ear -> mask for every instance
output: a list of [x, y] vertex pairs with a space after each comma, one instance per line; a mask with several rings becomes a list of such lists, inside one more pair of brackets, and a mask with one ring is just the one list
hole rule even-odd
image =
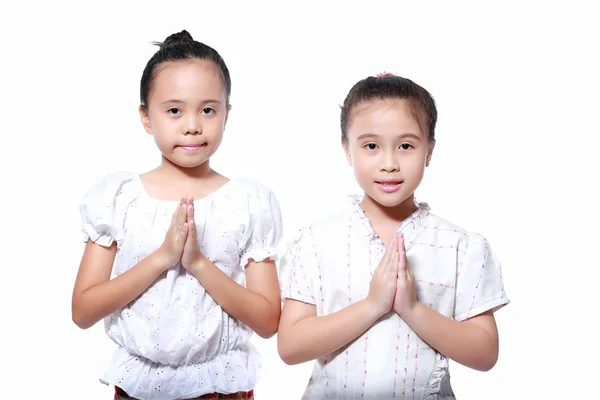
[[230, 104], [228, 104], [226, 110], [225, 117], [224, 121], [223, 128], [225, 128], [228, 120], [229, 113], [232, 107], [232, 105]]
[[428, 152], [426, 158], [426, 162], [425, 166], [428, 167], [430, 163], [432, 155], [435, 145], [436, 142], [431, 140], [428, 146]]
[[146, 132], [151, 135], [153, 134], [150, 119], [148, 115], [147, 109], [140, 105], [139, 110], [140, 118]]
[[349, 166], [353, 167], [352, 160], [352, 159], [348, 144], [346, 141], [342, 141], [342, 146], [346, 156]]

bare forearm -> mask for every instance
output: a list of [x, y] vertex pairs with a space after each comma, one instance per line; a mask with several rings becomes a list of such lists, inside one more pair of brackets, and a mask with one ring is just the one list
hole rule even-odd
[[412, 311], [402, 317], [415, 333], [440, 353], [459, 363], [471, 368], [482, 371], [490, 370], [496, 362], [498, 355], [498, 339], [496, 335], [477, 325], [454, 320], [443, 315], [425, 305], [418, 303]]
[[265, 297], [246, 288], [236, 282], [224, 273], [213, 263], [206, 259], [196, 265], [191, 271], [209, 294], [226, 312], [249, 327], [261, 337], [266, 338], [273, 336], [277, 331], [281, 307], [278, 301], [275, 305]]
[[349, 343], [361, 335], [375, 323], [381, 315], [376, 310], [367, 300], [362, 300], [327, 316], [310, 317], [300, 320], [286, 328], [280, 327], [278, 338], [279, 353], [283, 361], [288, 364], [296, 364], [312, 360], [332, 353]]
[[164, 264], [157, 253], [153, 253], [124, 273], [110, 280], [89, 288], [81, 293], [75, 295], [73, 303], [73, 321], [81, 328], [86, 329], [92, 326], [106, 316], [130, 303], [147, 289], [158, 277], [165, 269]]

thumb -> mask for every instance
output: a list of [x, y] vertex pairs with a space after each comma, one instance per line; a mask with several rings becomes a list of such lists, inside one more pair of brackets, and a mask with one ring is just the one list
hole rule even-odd
[[414, 279], [414, 274], [412, 269], [409, 263], [406, 260], [405, 264], [406, 264], [407, 277], [409, 281], [413, 281]]
[[189, 222], [185, 222], [183, 225], [183, 239], [186, 240], [190, 233], [190, 224]]
[[196, 236], [196, 226], [194, 220], [188, 220], [187, 225], [187, 238], [185, 239], [191, 238], [195, 238]]

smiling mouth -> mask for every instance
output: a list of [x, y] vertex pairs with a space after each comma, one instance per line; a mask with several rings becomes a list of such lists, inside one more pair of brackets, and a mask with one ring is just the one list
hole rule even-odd
[[382, 181], [377, 181], [375, 182], [380, 189], [384, 192], [389, 193], [395, 192], [395, 191], [399, 190], [403, 182], [404, 181], [394, 180], [386, 180]]
[[403, 181], [402, 180], [398, 180], [384, 179], [386, 180], [376, 181], [374, 182], [380, 185], [391, 185], [389, 186], [395, 185], [399, 185], [403, 183]]

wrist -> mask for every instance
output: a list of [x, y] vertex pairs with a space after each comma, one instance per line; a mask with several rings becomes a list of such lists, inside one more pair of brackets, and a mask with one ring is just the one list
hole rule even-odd
[[212, 263], [206, 257], [203, 256], [199, 257], [191, 263], [189, 268], [187, 269], [193, 274], [198, 277], [200, 273], [201, 275], [207, 268]]
[[368, 317], [375, 322], [389, 311], [382, 310], [380, 306], [378, 306], [376, 302], [369, 297], [367, 297], [367, 298], [363, 300], [366, 310]]
[[417, 301], [416, 301], [412, 306], [407, 308], [401, 312], [398, 313], [399, 315], [409, 326], [417, 319], [421, 312], [423, 307], [427, 307], [421, 303]]
[[156, 269], [159, 274], [165, 271], [174, 266], [171, 261], [171, 258], [165, 250], [161, 247], [149, 256], [152, 261], [152, 266]]

